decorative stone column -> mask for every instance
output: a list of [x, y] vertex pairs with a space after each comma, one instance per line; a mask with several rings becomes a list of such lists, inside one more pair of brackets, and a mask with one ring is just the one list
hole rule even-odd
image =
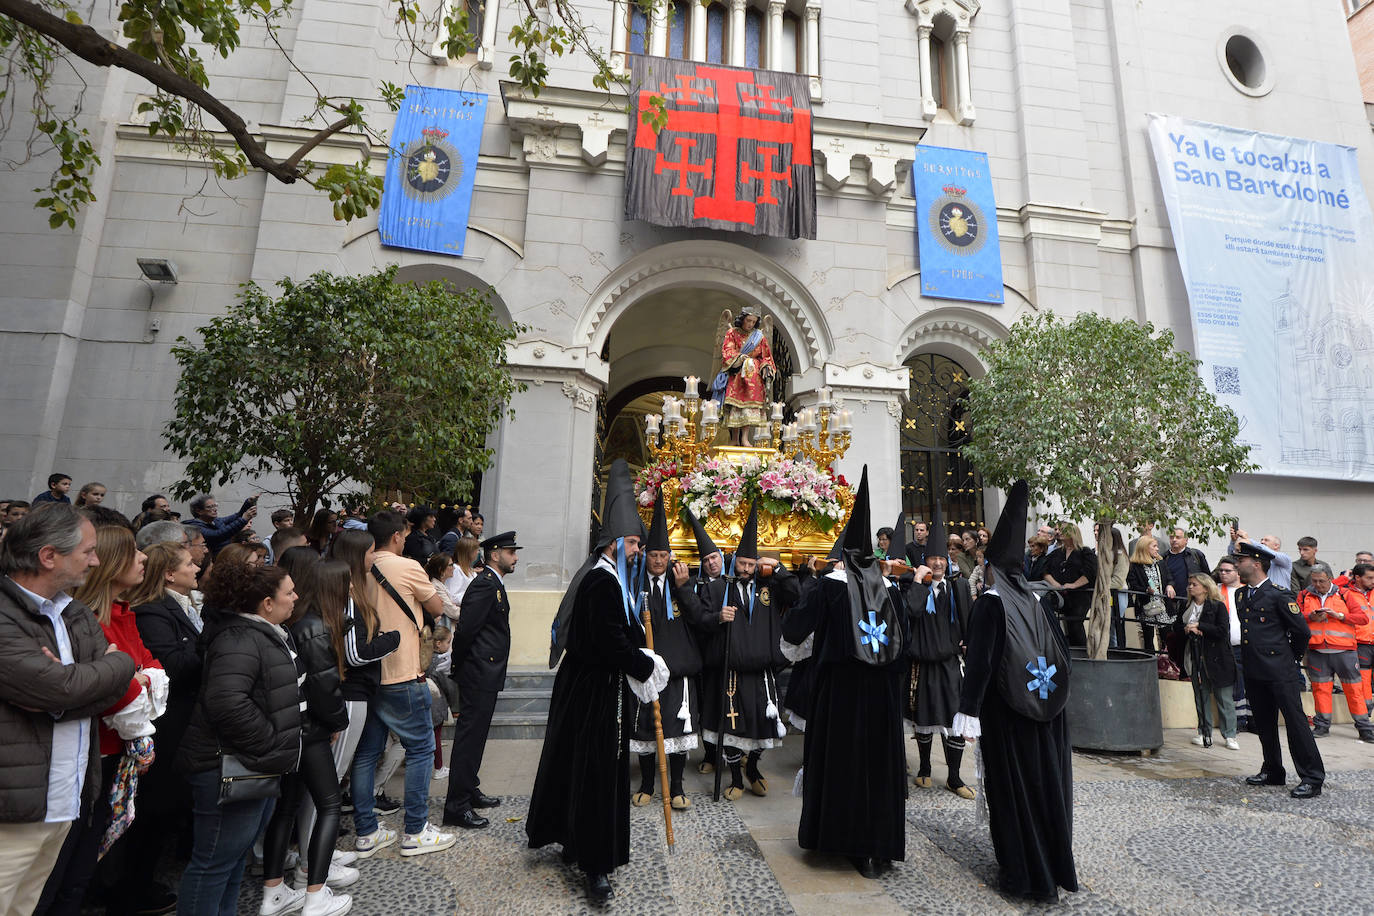
[[746, 0], [731, 0], [731, 17], [729, 65], [741, 67], [745, 66], [745, 20]]
[[690, 56], [693, 61], [704, 62], [707, 58], [707, 9], [701, 2], [692, 2], [690, 6], [690, 37], [691, 41]]
[[821, 100], [820, 58], [819, 47], [819, 22], [820, 8], [817, 1], [808, 2], [804, 10], [805, 16], [805, 52], [806, 72], [809, 78], [811, 96], [813, 101]]
[[483, 7], [483, 14], [482, 32], [478, 54], [478, 64], [481, 69], [491, 69], [493, 65], [495, 46], [497, 39], [497, 23], [499, 8], [499, 0], [485, 0]]
[[783, 0], [770, 0], [767, 9], [767, 28], [765, 69], [776, 70], [780, 69], [781, 58], [782, 24], [784, 5]]
[[622, 72], [627, 69], [626, 55], [628, 38], [627, 25], [627, 9], [626, 0], [614, 0], [612, 8], [610, 65], [613, 71]]
[[653, 8], [650, 24], [650, 55], [666, 58], [668, 47], [668, 36], [667, 19], [668, 7], [667, 3], [656, 3]]
[[965, 125], [973, 123], [975, 116], [974, 106], [971, 100], [971, 89], [970, 70], [967, 47], [969, 35], [967, 27], [955, 31], [954, 37], [958, 108], [956, 116], [960, 124]]
[[933, 93], [932, 61], [930, 44], [933, 27], [930, 23], [922, 23], [918, 25], [918, 38], [921, 103], [922, 117], [926, 120], [933, 120], [938, 109]]

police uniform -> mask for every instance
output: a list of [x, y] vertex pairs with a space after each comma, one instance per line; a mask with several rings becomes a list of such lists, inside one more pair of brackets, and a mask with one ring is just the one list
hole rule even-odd
[[[1310, 638], [1310, 631], [1291, 592], [1280, 589], [1267, 579], [1257, 586], [1242, 586], [1236, 593], [1237, 609], [1241, 626], [1241, 650], [1253, 725], [1262, 745], [1263, 761], [1260, 773], [1248, 779], [1253, 784], [1284, 784], [1285, 774], [1278, 736], [1277, 715], [1283, 713], [1290, 754], [1302, 784], [1314, 785], [1319, 792], [1325, 776], [1323, 763], [1301, 702], [1300, 691], [1301, 683], [1296, 661], [1303, 656]], [[1257, 553], [1245, 550], [1249, 545], [1243, 544], [1238, 549], [1255, 557]]]
[[[465, 591], [454, 640], [451, 678], [457, 683], [459, 691], [459, 712], [455, 718], [453, 743], [450, 756], [450, 775], [443, 823], [468, 827], [486, 827], [485, 819], [475, 815], [472, 809], [499, 805], [499, 799], [486, 796], [480, 791], [478, 775], [498, 695], [504, 685], [511, 641], [509, 620], [510, 606], [501, 576], [491, 566], [483, 566]], [[519, 549], [514, 530], [498, 534], [481, 542], [488, 556], [492, 550], [504, 548]]]

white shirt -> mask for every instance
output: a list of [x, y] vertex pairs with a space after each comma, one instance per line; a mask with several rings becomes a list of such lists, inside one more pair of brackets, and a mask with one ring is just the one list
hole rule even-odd
[[1230, 642], [1232, 646], [1239, 646], [1241, 642], [1241, 626], [1236, 606], [1238, 589], [1242, 586], [1231, 586], [1221, 585], [1228, 609], [1230, 628]]
[[461, 607], [461, 602], [467, 588], [475, 578], [475, 574], [467, 573], [463, 570], [455, 566], [454, 574], [447, 580], [446, 587], [449, 598], [456, 606]]
[[[62, 823], [76, 820], [80, 814], [82, 791], [89, 753], [89, 740], [90, 718], [53, 722], [46, 814], [45, 823]], [[61, 663], [66, 666], [75, 663], [70, 638], [62, 616], [63, 610], [73, 599], [61, 591], [50, 600], [13, 583], [37, 605], [39, 612], [49, 619], [53, 627]]]

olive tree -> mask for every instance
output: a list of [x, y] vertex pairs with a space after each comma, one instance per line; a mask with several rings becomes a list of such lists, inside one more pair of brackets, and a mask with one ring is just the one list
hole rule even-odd
[[1026, 318], [1012, 327], [1009, 336], [982, 351], [987, 374], [970, 382], [967, 403], [973, 439], [962, 450], [993, 486], [1005, 487], [1017, 479], [1026, 479], [1033, 502], [1054, 502], [1066, 519], [1093, 518], [1098, 524], [1098, 572], [1088, 624], [1089, 656], [1105, 659], [1111, 615], [1109, 588], [1112, 526], [1122, 519], [1138, 523], [1171, 519], [1195, 531], [1221, 534], [1228, 520], [1213, 509], [1215, 499], [1230, 492], [1230, 476], [1256, 469], [1239, 437], [1238, 419], [1203, 386], [1196, 359], [1176, 348], [1172, 332], [1127, 320], [1114, 321], [1089, 312], [1066, 321], [1050, 313]]

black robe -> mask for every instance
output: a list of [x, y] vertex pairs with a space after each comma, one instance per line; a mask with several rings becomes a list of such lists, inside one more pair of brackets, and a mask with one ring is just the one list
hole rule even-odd
[[[777, 746], [785, 730], [781, 717], [782, 698], [778, 694], [776, 671], [788, 664], [780, 649], [782, 615], [800, 598], [797, 577], [780, 565], [769, 579], [742, 580], [729, 585], [730, 597], [726, 603], [738, 608], [730, 625], [730, 655], [728, 671], [724, 670], [724, 627], [719, 628], [708, 649], [715, 665], [705, 671], [702, 694], [703, 738], [714, 744], [719, 742], [717, 729], [721, 721], [722, 700], [726, 705], [724, 745], [748, 751]], [[756, 592], [752, 616], [748, 610], [746, 588], [752, 580]], [[733, 682], [734, 695], [727, 699], [724, 694]], [[737, 715], [732, 719], [727, 715], [731, 708]]]
[[634, 696], [625, 681], [626, 674], [645, 681], [653, 674], [653, 661], [641, 651], [643, 630], [627, 622], [617, 578], [603, 563], [590, 570], [580, 583], [570, 619], [567, 646], [554, 685], [543, 748], [526, 821], [527, 844], [533, 849], [552, 843], [562, 844], [565, 861], [576, 861], [587, 874], [604, 874], [629, 861], [629, 737], [633, 727]]
[[[791, 643], [814, 631], [812, 708], [805, 734], [803, 761], [803, 800], [797, 840], [802, 848], [849, 856], [904, 860], [906, 779], [902, 721], [904, 685], [909, 661], [902, 655], [883, 667], [857, 661], [852, 652], [855, 639], [846, 583], [828, 574], [784, 620], [784, 636]], [[889, 587], [895, 607], [902, 609], [900, 593]]]
[[930, 733], [948, 730], [958, 709], [962, 685], [960, 657], [970, 611], [970, 590], [966, 579], [943, 579], [944, 588], [934, 613], [927, 612], [927, 601], [935, 584], [911, 583], [904, 595], [910, 627], [908, 653], [913, 663], [912, 675], [915, 684], [906, 714], [920, 732]]
[[[1001, 890], [1010, 894], [1048, 900], [1057, 899], [1059, 886], [1074, 892], [1078, 888], [1072, 850], [1072, 762], [1066, 717], [1063, 711], [1046, 723], [1012, 712], [996, 686], [1006, 637], [1003, 604], [995, 594], [985, 594], [974, 603], [971, 614], [963, 689], [959, 712], [980, 719], [982, 736], [980, 740], [991, 837], [999, 865]], [[1037, 612], [1048, 614], [1038, 602], [1034, 604]]]
[[[719, 621], [719, 608], [713, 613], [707, 612], [698, 600], [690, 583], [678, 587], [672, 584], [672, 572], [670, 568], [665, 575], [673, 599], [674, 620], [668, 621], [666, 602], [654, 602], [651, 592], [648, 599], [654, 638], [654, 651], [663, 658], [670, 672], [670, 681], [660, 693], [661, 724], [667, 753], [685, 752], [697, 747], [697, 734], [701, 730], [699, 676], [702, 669], [702, 658], [699, 643], [710, 631], [711, 625]], [[656, 738], [652, 704], [641, 703], [635, 698], [635, 726], [630, 749], [637, 754], [656, 754]], [[688, 719], [680, 717], [685, 693], [687, 700]]]
[[[792, 663], [783, 707], [791, 725], [799, 731], [805, 732], [807, 720], [812, 716], [815, 673], [813, 629], [806, 628], [814, 625], [814, 613], [793, 617], [794, 612], [810, 600], [810, 593], [820, 586], [821, 577], [813, 576], [803, 579], [801, 579], [801, 597], [797, 606], [784, 620], [783, 633], [783, 652]], [[810, 645], [805, 644], [808, 639], [812, 640]], [[800, 641], [795, 643], [790, 636]]]

